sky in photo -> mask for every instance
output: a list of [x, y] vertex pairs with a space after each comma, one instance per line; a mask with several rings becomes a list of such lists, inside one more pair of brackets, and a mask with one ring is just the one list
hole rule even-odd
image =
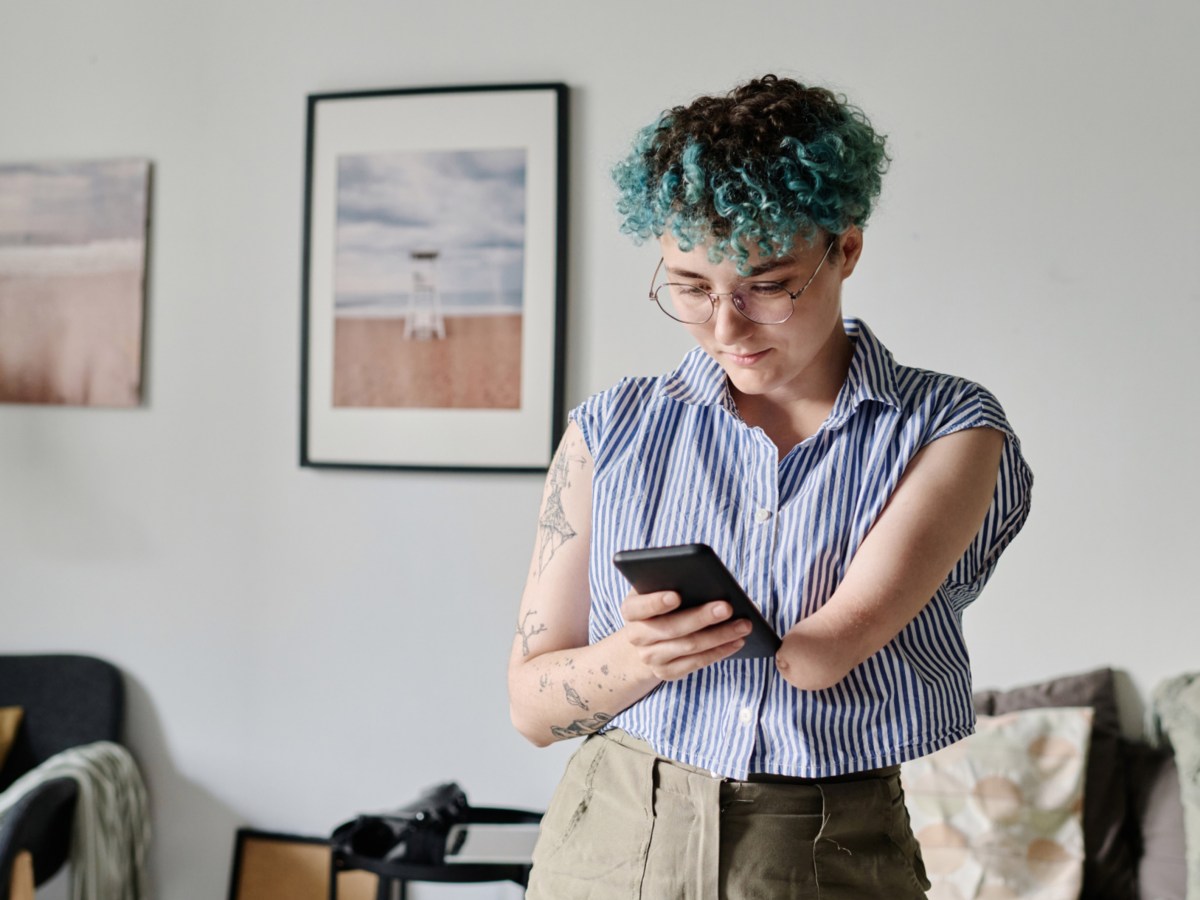
[[341, 156], [338, 161], [336, 263], [336, 306], [340, 312], [365, 304], [384, 304], [408, 293], [413, 283], [413, 252], [437, 251], [436, 276], [440, 292], [447, 297], [493, 298], [495, 304], [520, 308], [524, 263], [526, 154], [524, 148], [463, 151], [425, 151]]
[[143, 160], [103, 161], [0, 165], [0, 247], [37, 247], [85, 244], [95, 242], [141, 240], [145, 235], [148, 163]]

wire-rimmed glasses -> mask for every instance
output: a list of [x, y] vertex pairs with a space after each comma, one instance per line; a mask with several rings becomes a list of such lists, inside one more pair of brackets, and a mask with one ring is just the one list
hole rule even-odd
[[668, 317], [685, 324], [704, 324], [712, 318], [721, 296], [729, 295], [734, 308], [752, 323], [768, 325], [785, 323], [794, 313], [796, 300], [812, 283], [829, 255], [835, 242], [831, 241], [813, 273], [799, 290], [791, 293], [782, 283], [771, 281], [748, 281], [738, 285], [732, 291], [713, 293], [691, 284], [668, 282], [654, 286], [665, 261], [661, 258], [655, 271], [649, 296]]

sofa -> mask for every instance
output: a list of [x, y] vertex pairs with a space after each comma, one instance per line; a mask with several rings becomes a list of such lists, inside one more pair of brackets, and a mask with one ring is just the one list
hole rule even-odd
[[904, 766], [902, 770], [910, 815], [933, 887], [930, 899], [1038, 897], [1095, 900], [1184, 900], [1187, 888], [1185, 799], [1173, 752], [1122, 732], [1118, 703], [1118, 676], [1106, 668], [1003, 690], [981, 690], [974, 695], [979, 721], [975, 735]]

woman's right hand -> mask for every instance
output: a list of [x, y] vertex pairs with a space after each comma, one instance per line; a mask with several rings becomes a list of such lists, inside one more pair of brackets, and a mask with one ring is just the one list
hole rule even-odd
[[629, 593], [623, 601], [621, 609], [625, 623], [626, 637], [643, 665], [657, 678], [663, 681], [677, 680], [735, 653], [743, 646], [752, 626], [748, 619], [730, 620], [732, 609], [729, 603], [720, 600], [685, 609], [680, 608], [681, 599], [677, 593], [668, 591], [647, 594]]

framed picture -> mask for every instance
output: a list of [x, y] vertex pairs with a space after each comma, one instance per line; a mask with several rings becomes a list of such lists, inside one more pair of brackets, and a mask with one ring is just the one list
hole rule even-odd
[[308, 99], [302, 331], [301, 465], [315, 466], [504, 471], [545, 471], [562, 428], [565, 279], [567, 89], [564, 84], [514, 84], [309, 95]]
[[67, 162], [0, 163], [0, 402], [79, 406], [134, 407], [142, 402], [143, 327], [151, 166], [147, 159], [120, 159]]

